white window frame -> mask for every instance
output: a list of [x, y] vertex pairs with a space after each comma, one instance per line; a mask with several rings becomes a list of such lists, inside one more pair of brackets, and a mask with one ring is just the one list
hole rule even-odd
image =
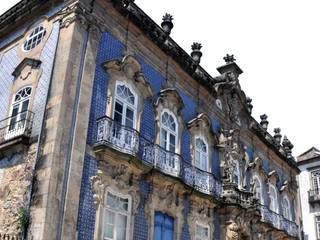
[[[24, 42], [23, 41], [22, 49], [24, 52], [28, 52], [30, 51], [39, 45], [43, 40], [47, 33], [46, 28], [41, 25], [37, 25], [39, 26], [34, 27], [27, 37], [26, 38]], [[31, 47], [29, 49], [25, 49], [26, 45], [26, 44], [28, 41], [32, 41], [27, 46]], [[38, 28], [42, 28], [41, 30], [34, 34], [34, 33]], [[41, 35], [41, 39], [38, 39], [39, 35]], [[34, 43], [35, 45], [32, 48], [32, 46]]]
[[[311, 172], [311, 179], [312, 189], [314, 192], [314, 193], [319, 195], [320, 193], [320, 169], [318, 169]], [[316, 174], [319, 176], [314, 176]]]
[[201, 239], [199, 238], [198, 236], [197, 238], [197, 228], [198, 226], [202, 228], [207, 228], [208, 230], [208, 238], [206, 239], [204, 239], [202, 237], [201, 240], [210, 240], [211, 238], [211, 234], [210, 230], [211, 230], [209, 225], [207, 224], [201, 223], [197, 221], [196, 220], [195, 229], [195, 233], [194, 231], [195, 236], [195, 240]]
[[[270, 198], [269, 209], [274, 212], [279, 213], [279, 209], [278, 196], [277, 190], [275, 186], [271, 184], [269, 186], [269, 193], [270, 191], [269, 198]], [[274, 198], [272, 197], [272, 193], [274, 193]], [[273, 199], [273, 204], [272, 202]]]
[[[108, 208], [107, 205], [107, 199], [108, 193], [109, 193], [116, 196], [117, 197], [121, 198], [128, 199], [128, 211], [127, 213], [123, 212], [121, 212], [121, 214], [126, 216], [127, 217], [126, 230], [126, 240], [127, 240], [131, 239], [130, 235], [131, 231], [131, 226], [132, 206], [132, 197], [129, 195], [122, 194], [113, 190], [109, 188], [107, 188], [105, 194], [103, 207], [102, 212], [101, 231], [101, 235], [100, 235], [102, 240], [108, 240], [111, 238], [104, 238], [104, 229], [106, 218], [106, 210], [108, 210], [115, 213], [116, 214], [118, 214], [116, 210], [111, 208]], [[114, 240], [116, 239], [116, 235], [115, 233], [112, 240]]]
[[[260, 176], [254, 175], [253, 177], [254, 185], [254, 189], [255, 193], [257, 194], [257, 192], [256, 187], [257, 187], [255, 183], [256, 183], [256, 181], [258, 182], [259, 186], [259, 193], [260, 197], [258, 197], [259, 202], [262, 206], [264, 203], [264, 199], [263, 194], [261, 181], [259, 177]], [[256, 197], [258, 196], [256, 194]]]
[[314, 217], [315, 221], [315, 227], [317, 240], [319, 240], [320, 238], [320, 215], [315, 215], [315, 219]]
[[[31, 103], [31, 99], [33, 92], [33, 87], [28, 85], [21, 88], [13, 95], [8, 118], [8, 126], [7, 131], [5, 135], [5, 139], [10, 139], [16, 136], [18, 136], [24, 133], [26, 126], [28, 123], [28, 118], [30, 117], [28, 111], [30, 108]], [[32, 89], [31, 90], [30, 95], [21, 99], [17, 101], [15, 101], [15, 99], [18, 93], [23, 90], [28, 88]], [[23, 104], [23, 103], [27, 101], [28, 101], [27, 110], [23, 111], [25, 112], [24, 118], [25, 116], [24, 122], [24, 126], [20, 128], [17, 124], [20, 124], [22, 112], [21, 112]], [[10, 130], [12, 118], [13, 109], [17, 106], [18, 106], [18, 111], [16, 115], [15, 124], [14, 128]]]
[[[201, 136], [196, 136], [194, 141], [194, 165], [198, 168], [204, 171], [208, 172], [210, 171], [209, 152], [208, 144], [205, 138]], [[199, 140], [203, 142], [205, 146], [206, 150], [206, 152], [201, 151], [201, 149], [197, 149], [197, 140]], [[203, 158], [202, 159], [203, 154], [205, 157], [206, 165], [206, 169], [203, 169], [201, 165], [202, 165], [202, 162], [201, 162]], [[196, 154], [198, 150], [200, 157], [199, 162], [200, 166], [197, 166], [197, 160], [196, 158], [197, 154]]]
[[[291, 205], [289, 199], [287, 195], [286, 194], [283, 198], [282, 207], [283, 216], [287, 219], [291, 221], [292, 217], [291, 219]], [[287, 202], [287, 211], [285, 211], [285, 202]]]
[[240, 165], [239, 161], [236, 161], [236, 163], [234, 171], [234, 175], [238, 176], [237, 177], [237, 181], [236, 183], [238, 186], [238, 188], [241, 188], [241, 178], [240, 169]]
[[[174, 135], [175, 139], [175, 151], [173, 152], [177, 153], [178, 149], [178, 127], [179, 129], [178, 122], [176, 116], [172, 112], [167, 109], [165, 109], [161, 112], [160, 119], [160, 123], [159, 140], [159, 144], [161, 147], [161, 143], [162, 137], [161, 139], [162, 134], [162, 130], [163, 128], [166, 132], [166, 137], [167, 141], [166, 143], [165, 150], [170, 151], [170, 134]], [[162, 117], [164, 114], [165, 113], [166, 113], [173, 117], [173, 119], [175, 123], [175, 131], [173, 131], [169, 128], [168, 127], [163, 125], [162, 121]]]
[[[123, 81], [117, 81], [115, 85], [114, 92], [114, 99], [112, 109], [112, 117], [114, 120], [115, 113], [115, 109], [116, 103], [117, 101], [122, 104], [123, 111], [122, 112], [122, 120], [121, 125], [125, 126], [126, 115], [125, 115], [128, 108], [132, 110], [133, 112], [133, 128], [136, 129], [136, 125], [137, 121], [136, 119], [137, 113], [137, 109], [138, 97], [135, 91], [130, 85]], [[122, 98], [118, 96], [117, 95], [117, 87], [120, 86], [124, 86], [130, 90], [134, 97], [134, 104], [132, 104], [126, 101]], [[125, 108], [125, 113], [124, 111]]]

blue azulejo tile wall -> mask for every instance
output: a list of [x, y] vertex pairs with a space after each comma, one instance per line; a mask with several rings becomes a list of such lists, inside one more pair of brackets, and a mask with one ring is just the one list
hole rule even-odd
[[83, 169], [80, 194], [79, 207], [77, 226], [78, 236], [78, 240], [88, 240], [93, 239], [94, 233], [95, 221], [96, 211], [94, 207], [93, 200], [93, 194], [90, 182], [90, 177], [96, 175], [97, 169], [97, 160], [93, 157], [89, 155], [85, 155]]

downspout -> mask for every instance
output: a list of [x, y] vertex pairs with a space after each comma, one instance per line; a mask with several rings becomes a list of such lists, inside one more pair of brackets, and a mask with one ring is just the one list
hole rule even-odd
[[[72, 151], [73, 143], [75, 132], [75, 126], [79, 100], [81, 82], [83, 74], [83, 70], [84, 62], [87, 51], [87, 45], [89, 37], [90, 23], [84, 33], [84, 39], [81, 51], [80, 63], [77, 80], [76, 87], [75, 100], [73, 106], [72, 114], [71, 125], [69, 129], [68, 137], [67, 152], [65, 162], [63, 178], [61, 198], [60, 207], [59, 205], [58, 225], [56, 235], [56, 240], [61, 240], [62, 236], [62, 228], [64, 217], [65, 202], [68, 183], [69, 178], [70, 164]], [[94, 0], [92, 0], [90, 4], [90, 9], [89, 13], [90, 15], [93, 11]]]
[[[32, 178], [29, 191], [28, 202], [27, 209], [28, 207], [27, 213], [29, 214], [28, 217], [28, 223], [26, 227], [24, 229], [22, 233], [23, 234], [22, 239], [28, 239], [28, 231], [30, 224], [30, 214], [32, 202], [32, 197], [36, 180], [36, 175], [35, 177], [36, 170], [36, 166], [39, 158], [40, 150], [39, 152], [42, 137], [43, 137], [44, 130], [43, 128], [45, 120], [45, 114], [48, 101], [49, 97], [49, 93], [51, 89], [52, 80], [53, 76], [54, 68], [55, 64], [53, 64], [51, 71], [49, 85], [46, 98], [41, 120], [40, 128], [40, 132], [38, 136], [37, 144], [36, 155], [33, 167], [32, 168]], [[54, 59], [56, 59], [56, 55], [59, 41], [59, 37], [60, 31], [58, 31], [57, 43], [56, 44], [54, 52]]]

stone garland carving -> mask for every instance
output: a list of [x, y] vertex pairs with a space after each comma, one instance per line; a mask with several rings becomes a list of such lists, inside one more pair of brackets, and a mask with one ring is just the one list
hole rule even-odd
[[214, 228], [212, 216], [213, 208], [214, 207], [210, 201], [205, 199], [195, 198], [192, 200], [190, 200], [191, 204], [191, 211], [187, 219], [188, 222], [191, 239], [194, 239], [194, 237], [196, 233], [196, 223], [208, 225], [210, 229], [209, 236], [210, 239], [214, 238], [213, 237]]
[[96, 175], [89, 178], [91, 183], [93, 194], [94, 206], [98, 209], [100, 205], [103, 205], [104, 198], [106, 191], [108, 187], [117, 191], [123, 194], [129, 194], [132, 198], [132, 212], [134, 215], [137, 211], [140, 202], [140, 198], [139, 189], [137, 184], [138, 176], [134, 175], [128, 168], [128, 167], [122, 164], [118, 166], [113, 166], [109, 163], [105, 163], [107, 171], [98, 170]]

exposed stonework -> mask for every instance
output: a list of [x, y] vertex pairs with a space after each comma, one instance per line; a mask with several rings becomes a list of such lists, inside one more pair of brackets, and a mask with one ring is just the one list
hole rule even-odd
[[8, 162], [8, 167], [5, 168], [4, 174], [0, 188], [0, 233], [4, 234], [17, 235], [22, 231], [22, 227], [20, 223], [19, 219], [22, 213], [22, 209], [28, 206], [29, 202], [29, 192], [32, 179], [33, 172], [33, 168], [35, 163], [36, 151], [37, 144], [35, 143], [29, 147], [26, 151], [22, 151], [11, 155], [6, 156], [1, 160], [5, 162], [5, 158], [11, 159]]

